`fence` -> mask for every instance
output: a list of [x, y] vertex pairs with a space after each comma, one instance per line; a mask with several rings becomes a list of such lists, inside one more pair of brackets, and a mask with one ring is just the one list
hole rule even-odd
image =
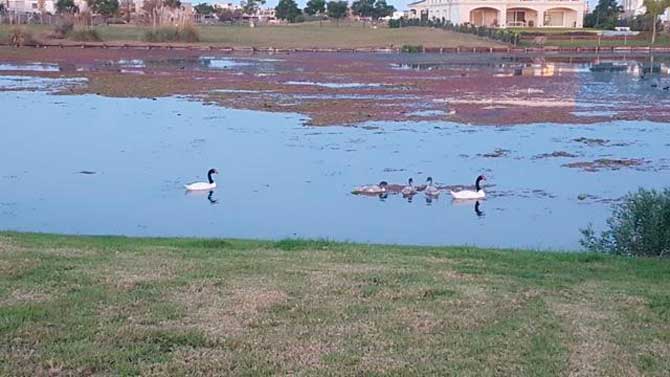
[[3, 13], [0, 13], [0, 24], [44, 24], [51, 25], [55, 24], [62, 19], [62, 17], [46, 13], [13, 12], [7, 12]]

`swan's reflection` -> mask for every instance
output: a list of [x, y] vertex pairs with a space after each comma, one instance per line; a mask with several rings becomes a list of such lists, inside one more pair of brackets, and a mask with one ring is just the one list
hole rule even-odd
[[477, 217], [484, 217], [485, 213], [481, 210], [481, 204], [479, 200], [462, 200], [454, 199], [453, 201], [452, 199], [452, 204], [457, 205], [468, 205], [473, 203], [474, 201], [474, 211]]
[[476, 201], [475, 204], [474, 208], [475, 212], [478, 217], [482, 217], [484, 216], [484, 212], [480, 210], [480, 201]]
[[378, 196], [378, 197], [380, 200], [381, 201], [385, 201], [388, 197], [388, 193], [384, 192], [385, 193], [380, 193]]
[[207, 200], [211, 203], [209, 204], [213, 205], [217, 204], [218, 200], [219, 199], [216, 199], [214, 195], [215, 191], [214, 190], [206, 191], [187, 191], [189, 190], [185, 191], [185, 195], [190, 196], [203, 196], [207, 193]]

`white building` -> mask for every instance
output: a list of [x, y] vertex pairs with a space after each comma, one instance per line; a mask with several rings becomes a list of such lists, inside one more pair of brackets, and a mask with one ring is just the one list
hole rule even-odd
[[[624, 17], [629, 18], [638, 16], [646, 14], [646, 8], [643, 3], [643, 0], [623, 0], [622, 4], [624, 13]], [[670, 7], [665, 12], [660, 15], [660, 19], [662, 22], [666, 22], [670, 21]]]
[[[9, 12], [22, 14], [29, 13], [45, 13], [56, 14], [56, 5], [57, 0], [0, 0], [0, 1], [5, 3], [6, 8]], [[78, 7], [80, 11], [86, 11], [88, 7], [86, 0], [74, 0], [75, 5]]]
[[622, 3], [624, 17], [628, 18], [629, 17], [633, 17], [644, 14], [646, 11], [646, 9], [643, 5], [643, 0], [623, 0]]
[[16, 13], [55, 13], [55, 0], [7, 0], [5, 4], [8, 11]]
[[423, 0], [409, 5], [411, 17], [433, 19], [444, 19], [454, 24], [472, 24], [478, 26], [501, 27], [543, 27], [566, 28], [583, 28], [583, 20], [586, 7], [586, 0]]
[[230, 11], [241, 10], [242, 8], [239, 4], [231, 3], [212, 3], [212, 4], [215, 9], [230, 10]]

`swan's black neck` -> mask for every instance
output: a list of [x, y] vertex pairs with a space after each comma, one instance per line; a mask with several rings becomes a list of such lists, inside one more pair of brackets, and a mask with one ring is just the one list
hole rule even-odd
[[208, 181], [211, 185], [212, 183], [213, 185], [214, 181], [212, 177], [212, 172], [210, 171], [207, 176], [208, 176]]
[[476, 180], [476, 184], [475, 185], [476, 191], [479, 191], [481, 189], [480, 186], [480, 182], [482, 179], [482, 177], [478, 177]]

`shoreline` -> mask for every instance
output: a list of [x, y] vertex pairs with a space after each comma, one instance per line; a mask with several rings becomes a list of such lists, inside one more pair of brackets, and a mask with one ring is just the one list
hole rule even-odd
[[546, 46], [542, 47], [493, 47], [470, 46], [448, 47], [422, 47], [422, 52], [410, 53], [401, 52], [402, 47], [391, 47], [387, 46], [371, 47], [340, 48], [330, 47], [292, 48], [279, 47], [233, 46], [221, 44], [193, 43], [149, 43], [133, 41], [93, 42], [82, 42], [68, 41], [66, 42], [40, 42], [18, 46], [5, 42], [0, 42], [0, 47], [21, 48], [33, 48], [37, 49], [46, 48], [112, 49], [131, 50], [165, 50], [188, 51], [206, 51], [236, 53], [370, 53], [385, 54], [389, 53], [400, 54], [469, 54], [473, 53], [486, 54], [536, 54], [569, 53], [585, 54], [600, 53], [622, 54], [635, 53], [670, 53], [670, 47], [648, 46], [611, 46], [599, 47], [595, 46], [573, 47]]

